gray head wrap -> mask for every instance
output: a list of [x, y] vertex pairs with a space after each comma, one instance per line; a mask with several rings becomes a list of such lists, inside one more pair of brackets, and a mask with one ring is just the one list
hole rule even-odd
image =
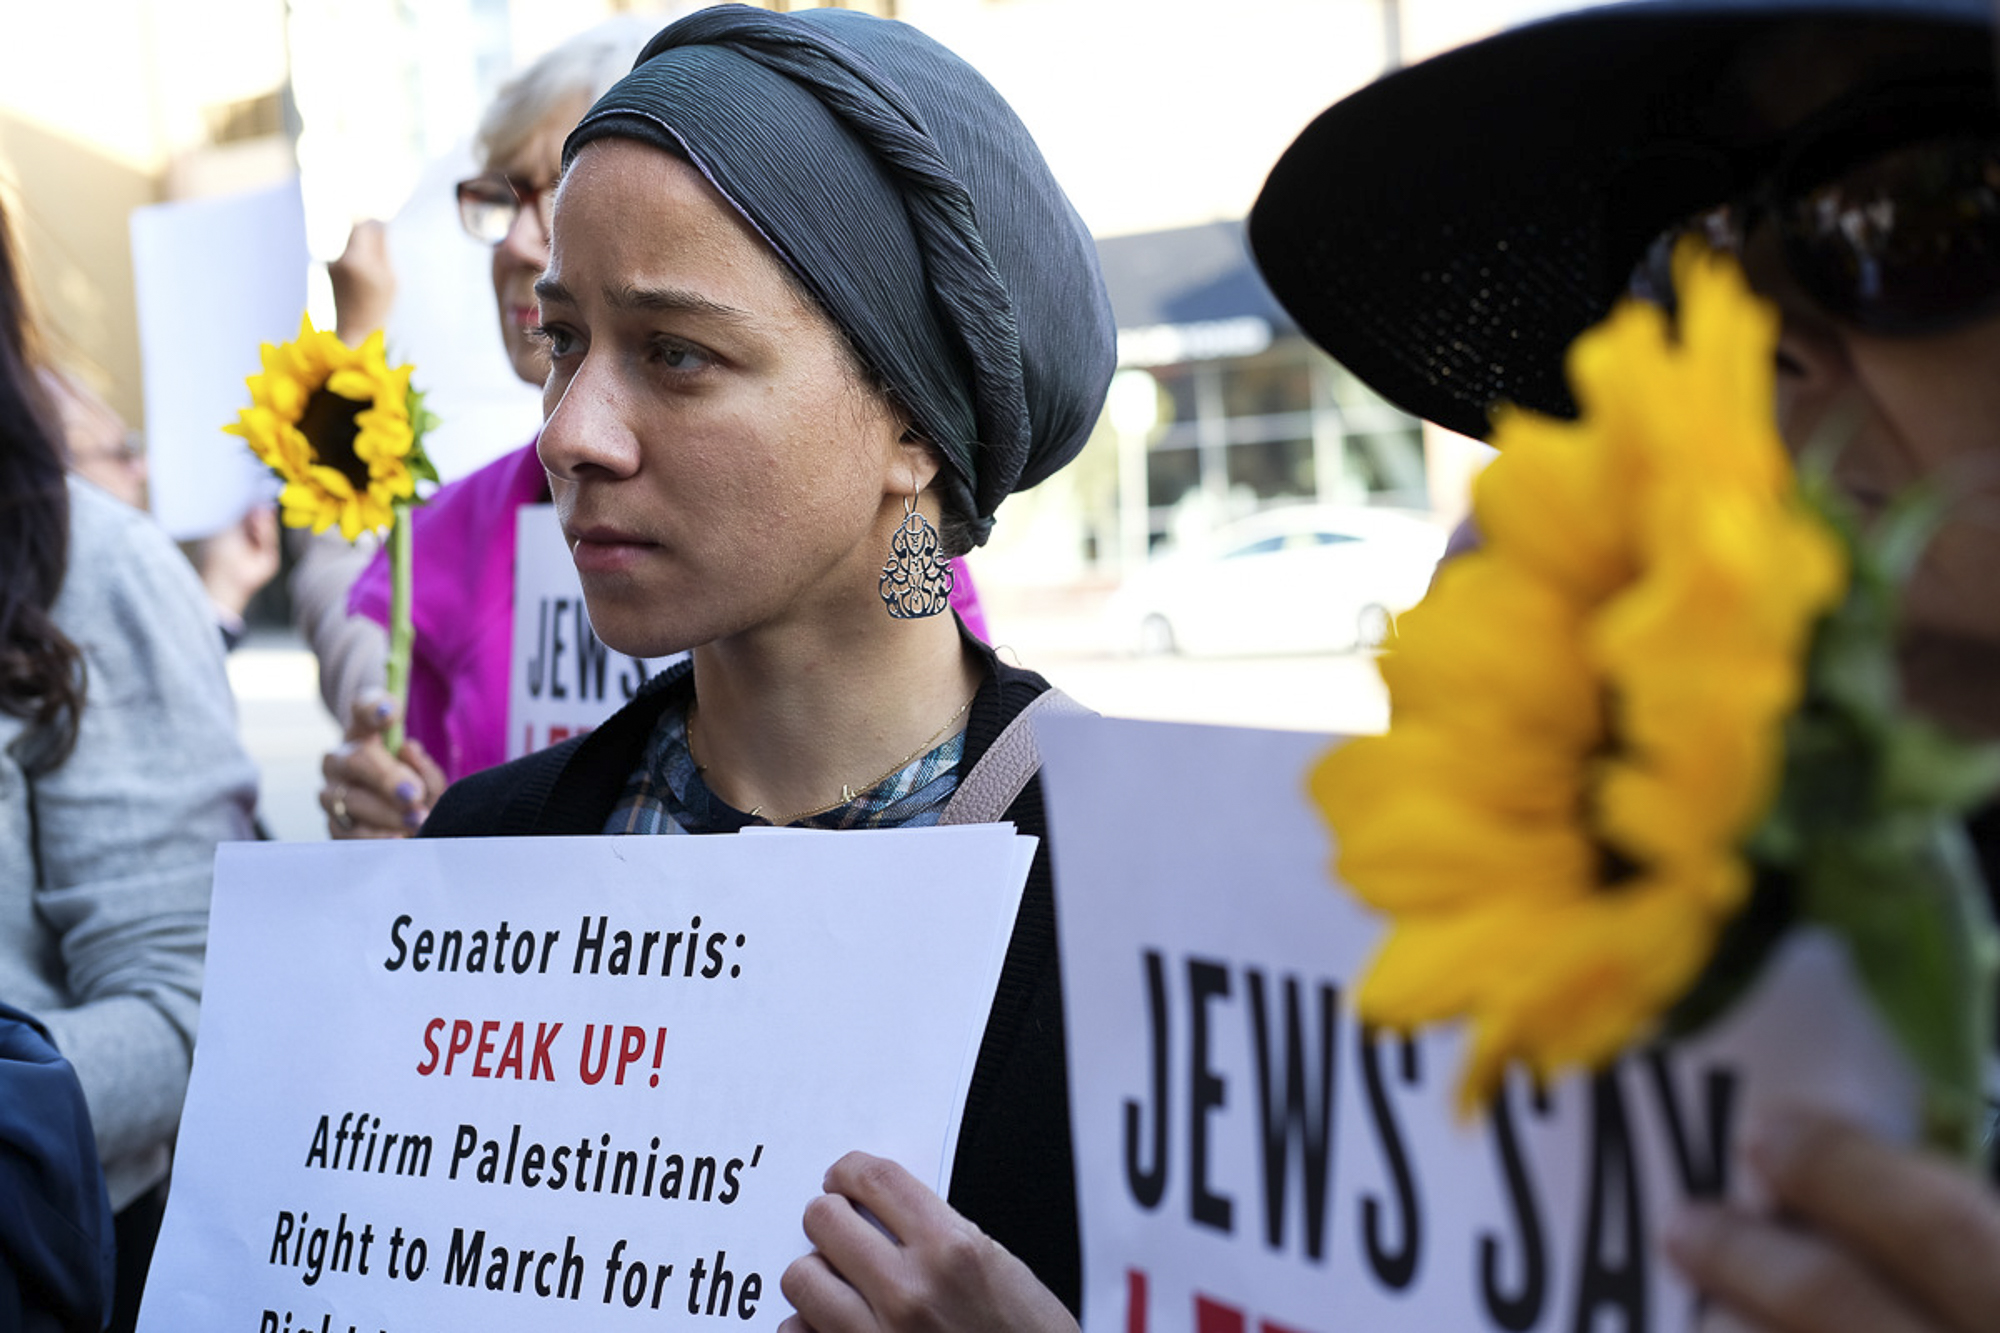
[[772, 245], [947, 459], [941, 482], [957, 492], [983, 543], [1000, 500], [1049, 476], [1078, 453], [1096, 420], [1115, 361], [1115, 330], [1092, 239], [1055, 181], [1027, 130], [991, 85], [956, 56], [907, 25], [833, 8], [783, 14], [732, 5], [698, 12], [664, 29], [645, 48], [632, 72], [597, 103], [567, 139], [564, 163], [598, 137], [636, 138], [688, 159]]

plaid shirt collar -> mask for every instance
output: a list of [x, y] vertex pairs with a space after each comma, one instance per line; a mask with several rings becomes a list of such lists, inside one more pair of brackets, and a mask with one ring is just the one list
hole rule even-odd
[[[735, 809], [710, 790], [695, 763], [687, 739], [687, 710], [691, 697], [691, 676], [679, 696], [668, 704], [647, 743], [640, 762], [628, 780], [602, 831], [609, 834], [734, 833], [748, 827], [771, 827], [771, 820]], [[958, 783], [958, 766], [964, 750], [964, 731], [960, 731], [850, 801], [796, 821], [787, 827], [830, 829], [915, 827], [935, 825]]]

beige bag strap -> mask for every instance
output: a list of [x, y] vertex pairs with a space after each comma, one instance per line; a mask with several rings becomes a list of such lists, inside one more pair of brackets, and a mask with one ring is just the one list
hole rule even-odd
[[1097, 714], [1053, 686], [1030, 702], [1002, 731], [960, 783], [938, 820], [944, 825], [1000, 822], [1006, 811], [1039, 770], [1040, 757], [1031, 722], [1038, 716]]

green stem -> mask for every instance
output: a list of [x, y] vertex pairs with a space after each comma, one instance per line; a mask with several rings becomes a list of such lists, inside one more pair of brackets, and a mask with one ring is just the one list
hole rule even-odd
[[1922, 1137], [1929, 1147], [1978, 1168], [1985, 1115], [1984, 1084], [1993, 1036], [1996, 942], [1985, 887], [1963, 827], [1954, 814], [1925, 816], [1881, 817], [1851, 836], [1827, 838], [1803, 882], [1805, 915], [1831, 926], [1846, 939], [1861, 980], [1921, 1078]]
[[1935, 855], [1944, 873], [1950, 936], [1959, 946], [1952, 959], [1955, 983], [1965, 1008], [1965, 1025], [1956, 1035], [1955, 1078], [1928, 1084], [1925, 1107], [1926, 1135], [1934, 1147], [1953, 1154], [1976, 1171], [1983, 1171], [1986, 1118], [1986, 1074], [1993, 1052], [1997, 978], [2000, 974], [2000, 948], [1984, 882], [1968, 839], [1955, 821], [1940, 829]]
[[412, 557], [411, 506], [406, 501], [393, 505], [394, 518], [390, 539], [391, 600], [390, 613], [390, 641], [387, 668], [387, 689], [396, 707], [395, 717], [385, 737], [391, 754], [400, 754], [405, 739], [409, 668], [413, 637], [411, 613]]

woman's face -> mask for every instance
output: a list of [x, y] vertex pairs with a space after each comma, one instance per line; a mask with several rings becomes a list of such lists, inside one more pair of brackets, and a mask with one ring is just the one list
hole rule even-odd
[[[549, 365], [542, 347], [531, 335], [539, 320], [533, 285], [548, 264], [550, 242], [535, 207], [523, 206], [506, 236], [492, 248], [491, 273], [505, 351], [517, 376], [529, 384], [542, 385]], [[537, 125], [533, 133], [517, 147], [489, 163], [487, 168], [505, 175], [523, 189], [552, 190], [560, 171], [562, 144], [588, 106], [587, 101], [577, 100], [557, 109]]]
[[[2000, 315], [1922, 336], [1872, 336], [1826, 313], [1793, 281], [1768, 226], [1752, 234], [1744, 258], [1752, 282], [1779, 305], [1785, 319], [1778, 354], [1778, 418], [1787, 442], [1797, 450], [1824, 436], [1850, 437], [1837, 463], [1837, 476], [1866, 509], [1875, 509], [1922, 477], [1934, 478], [1953, 502], [1949, 516], [1905, 598], [1909, 629], [2000, 650]], [[1757, 83], [1764, 113], [1774, 127], [1793, 127], [1822, 107], [1881, 81], [1880, 60], [1907, 60], [1916, 43], [1842, 42], [1822, 35], [1781, 55]]]
[[539, 447], [599, 637], [622, 652], [652, 656], [783, 625], [818, 627], [821, 645], [865, 615], [884, 616], [874, 589], [904, 494], [935, 470], [922, 446], [904, 442], [902, 423], [883, 397], [864, 386], [842, 337], [794, 285], [775, 254], [698, 172], [676, 157], [635, 141], [603, 138], [582, 148], [559, 189], [552, 261], [538, 290], [551, 361]]
[[1786, 317], [1778, 353], [1778, 418], [1789, 445], [1802, 450], [1825, 430], [1834, 438], [1853, 432], [1836, 465], [1836, 476], [1866, 511], [1874, 511], [1924, 476], [1935, 479], [1952, 506], [1905, 598], [1906, 622], [1914, 631], [1974, 640], [2000, 649], [2000, 316], [1929, 336], [1887, 338], [1867, 335], [1820, 314], [1776, 264], [1757, 266], [1752, 247], [1752, 280], [1778, 301]]

